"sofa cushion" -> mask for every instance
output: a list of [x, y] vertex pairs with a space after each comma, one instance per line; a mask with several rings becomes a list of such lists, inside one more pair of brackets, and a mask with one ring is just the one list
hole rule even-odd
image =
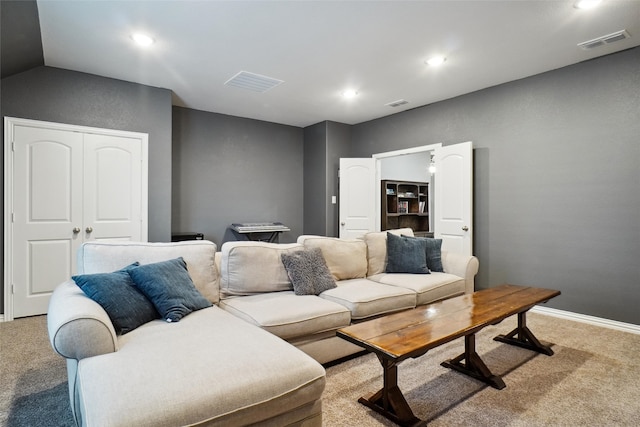
[[397, 273], [389, 274], [383, 273], [368, 277], [368, 279], [381, 283], [400, 287], [414, 291], [417, 295], [416, 305], [426, 304], [434, 301], [458, 295], [465, 293], [465, 279], [456, 275], [445, 273], [433, 272], [428, 275], [421, 275]]
[[[444, 272], [442, 261], [441, 247], [442, 245], [442, 239], [428, 238], [426, 237], [409, 237], [414, 239], [424, 240], [426, 244], [426, 258], [427, 266], [431, 272]], [[402, 236], [404, 237], [408, 237], [410, 236]]]
[[292, 285], [281, 259], [281, 254], [295, 252], [305, 248], [299, 244], [284, 244], [260, 242], [234, 241], [223, 243], [221, 250], [221, 291], [224, 296], [250, 295], [264, 293], [292, 290]]
[[283, 264], [291, 281], [296, 295], [317, 295], [326, 290], [331, 289], [336, 287], [335, 282], [328, 268], [319, 248], [314, 248], [290, 253], [282, 253], [281, 256]]
[[414, 308], [416, 304], [416, 293], [408, 289], [383, 284], [366, 279], [351, 279], [337, 282], [338, 287], [323, 292], [320, 297], [337, 303], [342, 305], [350, 310], [352, 319], [360, 319], [406, 309]]
[[219, 306], [231, 313], [284, 339], [290, 339], [334, 330], [349, 325], [350, 321], [350, 313], [348, 309], [338, 304], [313, 295], [298, 296], [291, 291], [275, 292], [256, 295], [223, 299]]
[[365, 234], [363, 238], [367, 246], [367, 259], [368, 265], [367, 276], [371, 276], [376, 274], [383, 273], [385, 270], [387, 259], [387, 250], [386, 245], [387, 237], [387, 233], [391, 233], [397, 235], [414, 236], [412, 228], [403, 228], [401, 229], [390, 230], [379, 232], [370, 232]]
[[136, 262], [120, 270], [110, 273], [101, 273], [71, 276], [71, 277], [87, 296], [101, 305], [109, 317], [115, 329], [117, 334], [126, 334], [143, 324], [158, 318], [159, 315], [151, 301], [137, 289], [127, 270], [134, 268], [140, 264]]
[[365, 242], [359, 239], [343, 239], [321, 236], [303, 235], [298, 238], [297, 242], [303, 244], [305, 248], [320, 248], [327, 265], [335, 280], [343, 280], [357, 278], [364, 278], [367, 274], [367, 250]]
[[213, 303], [217, 303], [219, 299], [219, 277], [218, 270], [214, 261], [216, 250], [216, 245], [210, 241], [200, 240], [166, 243], [135, 242], [121, 241], [93, 241], [84, 243], [78, 251], [78, 273], [83, 274], [104, 273], [113, 271], [121, 267], [138, 261], [141, 265], [158, 262], [181, 257], [185, 260], [190, 277], [198, 291]]
[[426, 241], [414, 238], [399, 236], [389, 233], [387, 240], [387, 265], [385, 271], [388, 273], [400, 273], [429, 274], [430, 272], [426, 263]]
[[211, 302], [202, 296], [195, 287], [189, 275], [184, 258], [180, 258], [144, 265], [128, 270], [128, 272], [136, 286], [153, 304], [164, 320], [175, 323], [191, 312], [211, 306]]
[[174, 325], [158, 320], [151, 322], [120, 338], [118, 352], [80, 360], [77, 372], [77, 387], [79, 391], [79, 403], [84, 425], [141, 426], [213, 425], [217, 426], [258, 424], [262, 421], [319, 400], [325, 386], [325, 371], [315, 360], [280, 339], [216, 307], [211, 307], [193, 313]]

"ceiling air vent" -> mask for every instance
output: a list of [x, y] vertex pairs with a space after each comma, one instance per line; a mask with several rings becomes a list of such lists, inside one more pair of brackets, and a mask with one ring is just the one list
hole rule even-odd
[[402, 105], [408, 104], [408, 101], [404, 100], [405, 99], [401, 99], [399, 100], [398, 100], [385, 104], [385, 106], [396, 107], [398, 107]]
[[578, 44], [579, 47], [586, 50], [612, 43], [632, 37], [626, 30], [621, 30], [614, 33], [603, 36], [598, 38], [583, 42]]
[[263, 93], [285, 82], [284, 81], [277, 79], [245, 71], [241, 71], [225, 82], [225, 85], [232, 86], [257, 92]]

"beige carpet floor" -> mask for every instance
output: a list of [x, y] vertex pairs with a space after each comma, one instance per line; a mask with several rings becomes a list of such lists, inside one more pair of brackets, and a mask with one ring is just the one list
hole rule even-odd
[[[440, 366], [441, 361], [457, 356], [464, 348], [463, 340], [457, 340], [433, 350], [420, 358], [405, 361], [399, 365], [399, 384], [415, 414], [433, 426], [640, 426], [640, 335], [603, 328], [533, 313], [528, 316], [528, 325], [541, 341], [552, 343], [555, 354], [550, 357], [493, 341], [495, 335], [508, 332], [515, 326], [515, 319], [508, 319], [498, 325], [486, 328], [478, 334], [476, 346], [479, 354], [495, 374], [502, 375], [507, 387], [502, 390], [496, 390], [468, 377]], [[0, 323], [0, 426], [73, 426], [69, 409], [64, 360], [52, 351], [47, 339], [45, 315]], [[367, 355], [327, 368], [327, 383], [323, 400], [324, 426], [390, 426], [395, 425], [357, 402], [359, 396], [378, 390], [382, 384], [381, 367], [374, 355]]]
[[[553, 344], [554, 356], [548, 356], [534, 353], [528, 350], [493, 341], [494, 336], [511, 331], [516, 326], [516, 318], [510, 318], [498, 325], [485, 328], [477, 335], [476, 349], [493, 373], [503, 376], [507, 388], [498, 390], [439, 365], [443, 362], [464, 352], [464, 341], [460, 339], [442, 346], [417, 359], [404, 360], [399, 366], [399, 386], [416, 416], [434, 426], [640, 426], [640, 336], [533, 313], [528, 316], [528, 326], [541, 341]], [[381, 367], [376, 357], [370, 354], [328, 369], [325, 394], [324, 421], [327, 426], [391, 426], [395, 424], [357, 403], [357, 399], [364, 394], [377, 391], [382, 386]]]

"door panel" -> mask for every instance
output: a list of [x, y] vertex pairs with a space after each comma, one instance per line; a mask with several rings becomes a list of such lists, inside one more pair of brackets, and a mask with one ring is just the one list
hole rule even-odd
[[38, 296], [50, 294], [55, 286], [70, 278], [72, 271], [68, 268], [72, 265], [73, 251], [72, 240], [66, 239], [60, 240], [47, 240], [32, 241], [28, 242], [29, 251], [28, 282], [31, 288], [28, 293], [31, 296], [39, 295]]
[[340, 227], [339, 238], [357, 238], [370, 231], [375, 231], [375, 161], [371, 158], [340, 158]]
[[85, 156], [84, 231], [86, 240], [101, 240], [105, 239], [132, 240], [136, 241], [141, 240], [141, 199], [142, 171], [140, 166], [141, 162], [141, 141], [137, 139], [91, 134], [86, 134], [85, 139]]
[[70, 277], [71, 271], [75, 271], [75, 255], [80, 243], [79, 236], [72, 230], [82, 224], [82, 207], [73, 202], [81, 198], [82, 181], [78, 172], [72, 165], [82, 161], [82, 135], [74, 132], [16, 126], [14, 130], [14, 192], [13, 218], [14, 235], [22, 237], [13, 239], [13, 251], [14, 317], [46, 312], [50, 295], [55, 286]]
[[434, 159], [436, 164], [435, 187], [435, 215], [434, 226], [435, 236], [443, 240], [442, 249], [463, 254], [472, 255], [472, 142], [458, 144], [436, 148], [434, 152]]

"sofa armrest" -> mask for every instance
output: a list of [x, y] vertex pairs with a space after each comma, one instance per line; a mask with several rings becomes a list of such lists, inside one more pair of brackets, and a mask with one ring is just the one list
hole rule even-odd
[[479, 267], [479, 260], [474, 256], [464, 255], [457, 253], [442, 250], [442, 264], [445, 272], [461, 277], [465, 279], [465, 293], [470, 293], [474, 292], [474, 278], [478, 271]]
[[73, 280], [68, 280], [57, 287], [52, 294], [49, 305], [47, 319], [49, 338], [52, 346], [55, 351], [65, 358], [78, 360], [89, 357], [117, 351], [117, 338], [115, 330], [111, 321], [104, 309], [97, 303], [85, 295]]

